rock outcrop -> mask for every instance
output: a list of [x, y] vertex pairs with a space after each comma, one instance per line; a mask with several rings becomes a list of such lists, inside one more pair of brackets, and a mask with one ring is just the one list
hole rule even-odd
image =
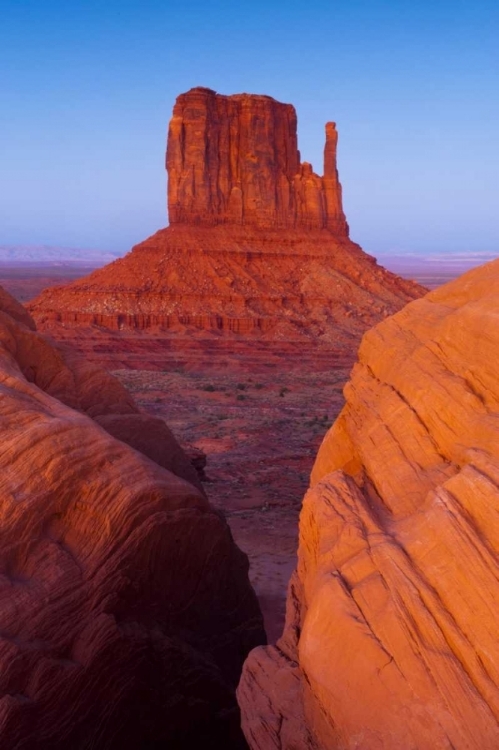
[[389, 273], [349, 240], [336, 164], [337, 133], [334, 123], [327, 123], [323, 178], [314, 173], [310, 164], [299, 162], [295, 108], [266, 96], [247, 95], [223, 96], [205, 88], [195, 88], [177, 98], [169, 130], [167, 154], [169, 226], [134, 248], [127, 256], [65, 287], [46, 290], [29, 307], [41, 327], [96, 325], [113, 329], [148, 329], [160, 327], [172, 333], [191, 328], [263, 339], [307, 338], [351, 345], [369, 327], [423, 293], [422, 287]]
[[25, 310], [0, 289], [0, 417], [3, 431], [0, 463], [0, 746], [4, 750], [62, 750], [91, 747], [100, 750], [196, 746], [201, 736], [206, 747], [244, 747], [234, 692], [245, 653], [265, 638], [258, 603], [248, 581], [248, 558], [235, 546], [226, 522], [209, 506], [195, 472], [164, 423], [141, 414], [126, 390], [110, 375], [57, 348], [36, 331]]
[[286, 628], [276, 647], [256, 649], [247, 660], [238, 692], [246, 736], [252, 749], [303, 748], [458, 750], [495, 750], [499, 745], [499, 523], [499, 380], [496, 373], [499, 356], [499, 260], [471, 272], [415, 302], [365, 335], [346, 391], [346, 406], [321, 445], [300, 518], [299, 564], [289, 587]]
[[226, 223], [265, 228], [281, 228], [330, 229], [336, 236], [348, 237], [348, 228], [342, 207], [341, 189], [336, 166], [337, 131], [334, 123], [327, 123], [323, 179], [315, 173], [309, 163], [301, 163], [297, 143], [297, 120], [294, 106], [278, 102], [271, 97], [244, 94], [224, 97], [207, 88], [196, 88], [178, 97], [169, 126], [166, 164], [168, 172], [168, 210], [171, 224], [210, 225]]

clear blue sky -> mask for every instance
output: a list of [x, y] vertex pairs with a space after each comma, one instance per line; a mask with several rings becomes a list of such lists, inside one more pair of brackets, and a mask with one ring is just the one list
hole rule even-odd
[[437, 253], [499, 250], [499, 2], [493, 0], [207, 0], [0, 0], [0, 135], [1, 163], [0, 200], [0, 244], [47, 244], [124, 251], [166, 224], [164, 154], [167, 125], [176, 94], [202, 84], [223, 93], [265, 93], [296, 105], [301, 155], [321, 174], [325, 121], [337, 120], [340, 135], [339, 166], [351, 236], [372, 254], [395, 252]]

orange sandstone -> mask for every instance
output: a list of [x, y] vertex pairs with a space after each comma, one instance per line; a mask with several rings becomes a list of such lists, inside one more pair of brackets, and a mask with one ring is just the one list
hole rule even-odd
[[313, 748], [453, 750], [495, 750], [499, 745], [499, 523], [499, 381], [496, 373], [499, 356], [499, 260], [468, 274], [415, 302], [365, 335], [351, 379], [345, 390], [346, 405], [320, 448], [300, 518], [299, 562], [289, 589], [286, 628], [276, 647], [256, 649], [247, 660], [239, 690], [244, 729], [251, 748]]

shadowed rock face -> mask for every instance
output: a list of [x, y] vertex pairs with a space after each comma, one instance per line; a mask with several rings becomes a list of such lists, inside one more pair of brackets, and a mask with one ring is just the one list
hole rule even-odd
[[234, 690], [246, 652], [265, 638], [257, 600], [247, 580], [248, 558], [235, 546], [226, 523], [209, 505], [192, 468], [165, 424], [141, 414], [125, 389], [112, 376], [56, 347], [39, 334], [21, 306], [0, 289], [0, 417], [2, 428], [0, 463], [0, 748], [7, 750], [43, 750], [194, 747], [201, 736], [208, 747], [243, 747]]
[[337, 134], [334, 122], [326, 125], [324, 179], [314, 173], [310, 164], [301, 162], [297, 144], [297, 119], [293, 105], [279, 103], [270, 97], [244, 94], [229, 96], [220, 95], [209, 89], [199, 87], [177, 97], [169, 127], [166, 164], [168, 171], [168, 208], [170, 223], [205, 224], [211, 225], [225, 223], [252, 225], [264, 228], [283, 228], [330, 229], [337, 236], [348, 236], [348, 228], [342, 208], [341, 190], [336, 167]]
[[299, 563], [289, 589], [287, 621], [283, 637], [275, 647], [254, 650], [247, 660], [239, 690], [245, 734], [252, 748], [347, 748], [491, 750], [499, 746], [499, 627], [496, 608], [499, 595], [499, 381], [496, 370], [499, 359], [499, 261], [493, 261], [413, 303], [365, 335], [346, 393], [346, 405], [320, 448], [300, 518]]
[[334, 123], [327, 123], [323, 178], [314, 173], [310, 164], [300, 162], [296, 133], [295, 108], [266, 96], [247, 95], [221, 96], [206, 88], [196, 88], [178, 97], [169, 129], [167, 153], [169, 225], [135, 247], [127, 256], [65, 287], [45, 290], [29, 307], [41, 327], [96, 325], [113, 329], [163, 329], [172, 335], [195, 329], [255, 339], [321, 341], [336, 347], [356, 345], [364, 331], [424, 292], [420, 286], [386, 271], [349, 239], [336, 166], [337, 132]]

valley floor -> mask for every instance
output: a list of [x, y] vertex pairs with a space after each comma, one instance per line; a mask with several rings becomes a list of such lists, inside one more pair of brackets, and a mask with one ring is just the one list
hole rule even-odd
[[236, 542], [249, 555], [251, 580], [260, 600], [269, 640], [273, 641], [280, 636], [283, 627], [287, 582], [296, 562], [298, 519], [302, 497], [308, 486], [309, 475], [317, 449], [327, 429], [343, 404], [342, 390], [349, 368], [341, 368], [328, 373], [286, 372], [284, 368], [270, 373], [250, 375], [172, 371], [120, 370], [113, 372], [133, 394], [142, 409], [166, 420], [181, 444], [201, 449], [207, 456], [205, 489], [212, 504], [226, 515]]

